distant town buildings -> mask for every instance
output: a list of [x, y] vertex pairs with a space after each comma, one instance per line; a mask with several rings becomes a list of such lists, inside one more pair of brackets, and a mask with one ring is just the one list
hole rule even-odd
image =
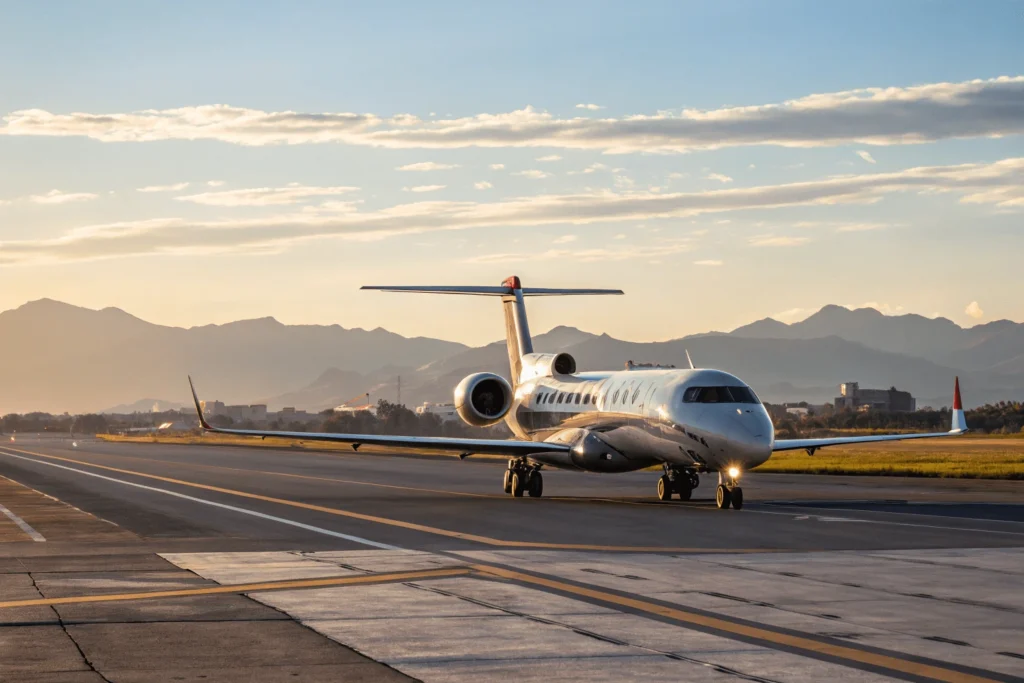
[[916, 410], [916, 399], [908, 392], [898, 390], [894, 387], [887, 389], [861, 389], [858, 382], [848, 382], [840, 385], [840, 396], [836, 397], [834, 403], [836, 410], [845, 410], [864, 411], [873, 410], [889, 412], [912, 412]]
[[299, 422], [305, 424], [315, 421], [320, 418], [317, 414], [297, 409], [293, 407], [286, 407], [278, 412], [269, 412], [266, 404], [239, 405], [227, 405], [220, 401], [201, 401], [204, 415], [207, 419], [220, 416], [230, 418], [233, 423], [251, 422], [258, 424], [265, 424], [277, 420], [287, 423]]
[[333, 409], [334, 413], [349, 414], [356, 414], [367, 413], [375, 416], [377, 412], [377, 409], [375, 405], [367, 404], [351, 406], [343, 404]]
[[435, 403], [425, 402], [420, 406], [416, 407], [414, 411], [419, 417], [428, 414], [434, 415], [443, 421], [452, 421], [458, 419], [458, 415], [454, 404], [448, 403]]

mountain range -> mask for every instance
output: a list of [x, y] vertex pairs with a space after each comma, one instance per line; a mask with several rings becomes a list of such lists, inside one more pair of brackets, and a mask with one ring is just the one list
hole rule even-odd
[[[272, 317], [187, 328], [154, 325], [113, 307], [95, 311], [43, 298], [0, 314], [0, 412], [112, 412], [189, 404], [186, 374], [192, 374], [203, 397], [233, 403], [267, 403], [272, 411], [288, 405], [312, 411], [332, 407], [369, 391], [372, 399], [396, 400], [400, 376], [402, 401], [410, 406], [426, 401], [450, 401], [453, 387], [468, 373], [485, 370], [508, 375], [508, 363], [503, 341], [473, 348], [458, 343], [427, 338], [406, 338], [383, 329], [347, 329], [337, 325], [283, 325]], [[826, 306], [802, 322], [786, 324], [768, 317], [728, 332], [711, 332], [664, 342], [632, 342], [561, 326], [535, 337], [536, 350], [571, 352], [581, 370], [619, 368], [627, 360], [686, 366], [687, 349], [699, 367], [716, 367], [741, 376], [767, 401], [826, 401], [835, 396], [839, 382], [859, 381], [863, 387], [886, 388], [893, 385], [912, 392], [920, 405], [949, 405], [953, 375], [960, 375], [967, 405], [1024, 397], [1024, 324], [1003, 320], [964, 329], [947, 319], [909, 315], [887, 316], [875, 310]]]

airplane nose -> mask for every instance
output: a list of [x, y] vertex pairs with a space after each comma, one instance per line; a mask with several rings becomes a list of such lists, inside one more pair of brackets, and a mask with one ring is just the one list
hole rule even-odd
[[745, 449], [759, 454], [770, 449], [772, 437], [772, 426], [768, 418], [753, 411], [746, 412], [739, 408], [739, 412], [733, 416], [731, 435], [734, 440]]

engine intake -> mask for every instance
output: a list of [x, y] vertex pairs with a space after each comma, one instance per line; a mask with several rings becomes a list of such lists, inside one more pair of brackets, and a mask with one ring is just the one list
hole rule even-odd
[[577, 369], [576, 361], [570, 354], [562, 352], [557, 354], [543, 353], [536, 353], [524, 355], [522, 361], [523, 365], [522, 380], [527, 381], [537, 377], [567, 375], [575, 374]]
[[457, 412], [466, 423], [473, 426], [489, 426], [501, 421], [510, 409], [512, 403], [513, 391], [510, 383], [501, 376], [491, 373], [482, 372], [470, 375], [463, 379], [455, 389], [454, 400]]

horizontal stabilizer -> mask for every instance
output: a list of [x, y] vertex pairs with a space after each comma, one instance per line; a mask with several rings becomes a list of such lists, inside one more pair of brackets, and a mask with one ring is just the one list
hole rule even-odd
[[[360, 289], [396, 292], [449, 294], [484, 296], [509, 296], [514, 294], [515, 288], [503, 286], [364, 286]], [[625, 293], [621, 290], [610, 289], [532, 288], [521, 288], [520, 291], [524, 297], [531, 296], [603, 295], [621, 295]]]

